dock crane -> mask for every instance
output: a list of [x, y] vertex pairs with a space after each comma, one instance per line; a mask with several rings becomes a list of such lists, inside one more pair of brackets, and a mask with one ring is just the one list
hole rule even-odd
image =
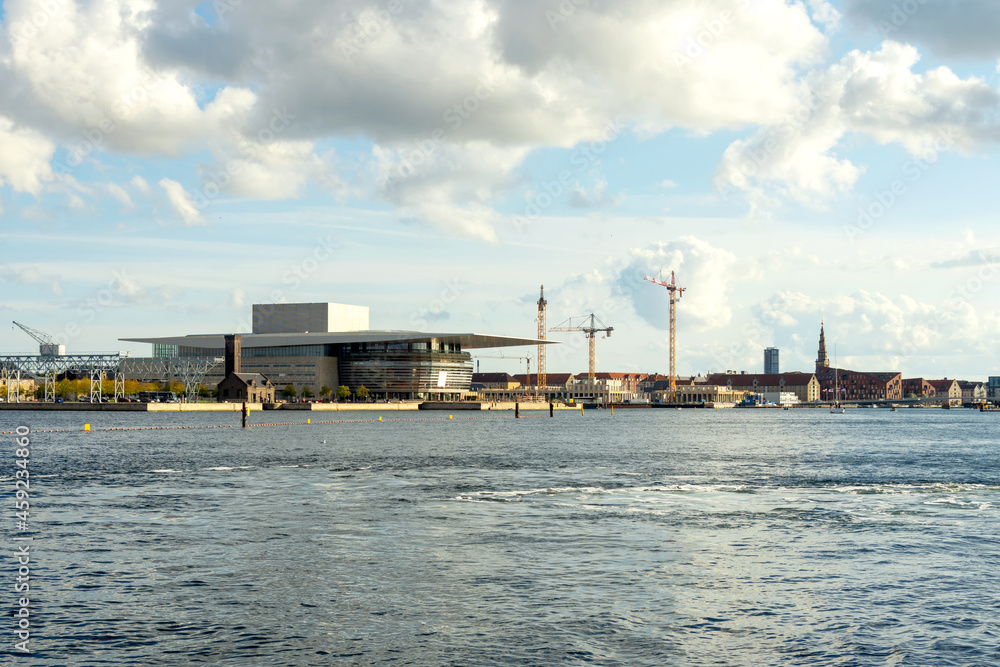
[[669, 382], [670, 390], [672, 395], [676, 393], [676, 368], [675, 364], [676, 360], [676, 303], [678, 299], [682, 297], [686, 288], [676, 286], [675, 273], [671, 271], [670, 283], [646, 275], [645, 280], [666, 288], [669, 293]]
[[13, 324], [25, 332], [39, 344], [39, 354], [46, 357], [61, 356], [65, 355], [65, 346], [57, 343], [52, 336], [46, 333], [14, 321]]
[[[596, 334], [601, 332], [605, 333], [605, 337], [610, 337], [613, 327], [606, 326], [603, 322], [592, 313], [589, 317], [576, 317], [570, 318], [558, 326], [550, 329], [551, 332], [583, 332], [589, 340], [589, 379], [594, 381], [596, 374]], [[580, 324], [574, 325], [573, 320], [583, 320]]]

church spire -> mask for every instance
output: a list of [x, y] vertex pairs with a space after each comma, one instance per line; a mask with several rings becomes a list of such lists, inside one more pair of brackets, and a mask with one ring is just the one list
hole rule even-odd
[[829, 361], [826, 349], [825, 333], [823, 320], [821, 320], [821, 329], [819, 341], [818, 356], [816, 363], [816, 370], [818, 371], [829, 368]]

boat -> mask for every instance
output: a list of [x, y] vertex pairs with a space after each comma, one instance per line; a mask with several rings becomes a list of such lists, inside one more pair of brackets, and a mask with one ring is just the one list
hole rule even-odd
[[845, 408], [840, 404], [839, 383], [839, 369], [837, 366], [836, 344], [835, 346], [834, 374], [835, 378], [835, 402], [833, 406], [831, 406], [830, 412], [836, 414], [841, 414], [845, 413]]

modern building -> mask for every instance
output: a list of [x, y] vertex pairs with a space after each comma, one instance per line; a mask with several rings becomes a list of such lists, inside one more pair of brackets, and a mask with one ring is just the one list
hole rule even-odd
[[779, 351], [777, 348], [770, 347], [764, 349], [764, 374], [780, 374]]
[[[353, 392], [364, 385], [374, 397], [386, 399], [458, 400], [470, 390], [473, 368], [471, 349], [539, 345], [538, 339], [471, 333], [431, 333], [408, 331], [373, 331], [367, 329], [368, 308], [341, 304], [261, 304], [253, 306], [253, 333], [241, 334], [242, 372], [261, 374], [278, 386], [292, 385], [298, 393], [307, 386], [318, 396], [324, 385], [332, 390], [344, 384]], [[224, 356], [224, 333], [148, 338], [122, 338], [123, 341], [152, 344], [154, 357], [181, 358], [211, 358]], [[219, 369], [204, 381], [210, 387], [223, 379]]]
[[994, 401], [1000, 401], [1000, 376], [989, 376], [987, 384], [987, 399]]

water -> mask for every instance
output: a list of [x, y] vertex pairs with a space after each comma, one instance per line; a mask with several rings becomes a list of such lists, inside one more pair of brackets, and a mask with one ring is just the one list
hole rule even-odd
[[[355, 423], [265, 428], [33, 434], [31, 469], [35, 541], [33, 654], [16, 665], [307, 665], [340, 664], [463, 665], [995, 665], [1000, 663], [1000, 538], [996, 535], [1000, 495], [1000, 417], [966, 410], [861, 410], [834, 416], [825, 411], [605, 411], [557, 413], [556, 418]], [[2, 413], [0, 430], [11, 430], [23, 417], [33, 428], [64, 427], [232, 423], [233, 415]], [[0, 655], [11, 657], [13, 622], [0, 626]], [[4, 489], [12, 487], [13, 447], [0, 466]], [[5, 608], [13, 608], [12, 585], [0, 582]], [[5, 503], [4, 528], [13, 527], [12, 503]], [[2, 577], [14, 578], [8, 557]]]

